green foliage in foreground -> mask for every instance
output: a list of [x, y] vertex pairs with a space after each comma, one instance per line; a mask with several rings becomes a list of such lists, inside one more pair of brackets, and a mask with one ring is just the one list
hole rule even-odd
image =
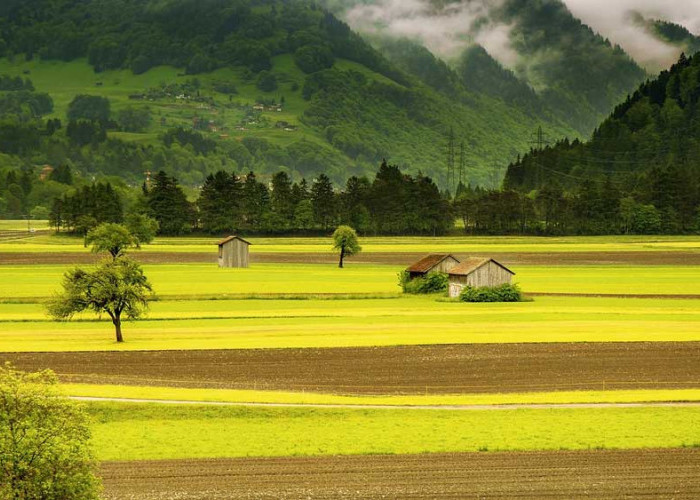
[[90, 408], [94, 421], [92, 428], [100, 460], [125, 460], [260, 456], [296, 456], [380, 453], [389, 454], [516, 450], [541, 450], [615, 448], [651, 448], [700, 446], [700, 408], [572, 409], [483, 411], [323, 409], [281, 409], [198, 407], [163, 405], [92, 404]]
[[403, 271], [398, 274], [399, 281], [399, 285], [402, 289], [404, 293], [415, 295], [441, 293], [447, 292], [449, 284], [449, 278], [447, 274], [438, 272], [428, 274], [424, 277], [420, 277], [411, 279], [409, 272]]
[[464, 288], [459, 297], [461, 301], [474, 303], [519, 302], [523, 299], [520, 287], [516, 284], [504, 284], [496, 287], [474, 287], [468, 286]]
[[99, 482], [95, 475], [95, 465], [88, 443], [90, 435], [86, 414], [72, 402], [62, 397], [57, 386], [57, 377], [50, 371], [28, 374], [16, 371], [7, 365], [0, 368], [0, 500], [29, 500], [98, 499]]

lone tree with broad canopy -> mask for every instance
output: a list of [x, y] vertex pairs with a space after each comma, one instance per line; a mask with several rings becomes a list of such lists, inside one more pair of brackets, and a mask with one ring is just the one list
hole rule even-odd
[[358, 254], [361, 250], [361, 246], [359, 245], [357, 233], [354, 229], [348, 226], [339, 226], [335, 231], [333, 235], [334, 245], [334, 250], [340, 251], [339, 268], [344, 268], [344, 261], [345, 257], [349, 257]]
[[88, 417], [77, 404], [61, 396], [58, 390], [58, 380], [53, 372], [23, 373], [6, 364], [0, 367], [0, 499], [16, 500], [71, 499], [95, 500], [99, 498], [100, 483], [95, 473], [96, 465], [89, 446], [90, 435]]
[[148, 299], [152, 293], [152, 288], [139, 264], [125, 257], [120, 257], [104, 262], [91, 272], [77, 268], [69, 271], [64, 275], [63, 291], [54, 296], [48, 306], [48, 313], [56, 319], [69, 320], [76, 314], [89, 310], [100, 315], [104, 313], [108, 314], [115, 328], [116, 340], [119, 343], [123, 342], [121, 327], [122, 316], [132, 319], [140, 318], [148, 308]]
[[103, 223], [88, 232], [85, 239], [86, 245], [92, 245], [92, 253], [109, 253], [113, 259], [123, 256], [127, 249], [134, 247], [139, 247], [139, 241], [125, 226], [114, 223]]

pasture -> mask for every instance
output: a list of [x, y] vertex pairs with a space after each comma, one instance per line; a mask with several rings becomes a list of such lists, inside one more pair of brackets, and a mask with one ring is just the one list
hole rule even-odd
[[93, 436], [100, 460], [146, 460], [153, 459], [371, 454], [398, 454], [489, 451], [695, 447], [700, 445], [700, 408], [582, 409], [478, 411], [335, 409], [185, 407], [165, 405], [99, 404], [89, 406], [94, 419]]
[[[384, 295], [396, 297], [400, 292], [397, 275], [404, 267], [393, 265], [351, 264], [341, 271], [334, 264], [305, 264], [271, 263], [255, 265], [249, 269], [220, 269], [214, 264], [161, 264], [144, 266], [146, 274], [153, 285], [156, 295], [162, 299], [222, 299], [226, 298], [277, 297], [291, 294], [311, 297], [324, 294], [354, 295], [364, 299]], [[603, 266], [518, 266], [515, 281], [520, 284], [525, 293], [612, 294], [624, 295], [700, 295], [700, 266], [631, 266], [625, 267]], [[0, 266], [0, 302], [41, 300], [48, 297], [59, 288], [63, 274], [71, 266], [61, 265]]]
[[[159, 464], [174, 459], [190, 459], [197, 468], [207, 459], [271, 457], [286, 461], [298, 457], [358, 455], [406, 455], [541, 450], [556, 456], [566, 450], [673, 448], [700, 448], [700, 409], [692, 406], [655, 406], [651, 404], [700, 400], [700, 371], [697, 360], [700, 337], [700, 237], [491, 238], [362, 238], [363, 254], [338, 270], [327, 238], [253, 238], [251, 270], [218, 269], [213, 261], [215, 238], [163, 238], [132, 255], [141, 260], [156, 293], [146, 318], [124, 324], [125, 344], [116, 345], [110, 321], [86, 313], [69, 322], [54, 322], [45, 315], [44, 303], [59, 287], [64, 272], [76, 264], [90, 266], [93, 258], [77, 238], [43, 235], [0, 242], [0, 358], [27, 369], [55, 368], [65, 395], [123, 400], [84, 402], [93, 419], [94, 444], [101, 460]], [[513, 261], [517, 281], [530, 298], [517, 304], [464, 304], [437, 296], [402, 296], [396, 274], [417, 255], [440, 252], [496, 256]], [[612, 403], [613, 407], [569, 408], [508, 408], [499, 405]], [[309, 407], [257, 407], [248, 404], [313, 405]], [[243, 406], [202, 406], [184, 403], [230, 403]], [[485, 409], [458, 409], [449, 407], [475, 405]], [[129, 399], [171, 403], [128, 403]], [[637, 402], [641, 407], [616, 406]]]
[[111, 323], [105, 319], [55, 323], [45, 318], [39, 305], [0, 304], [2, 330], [0, 340], [4, 351], [79, 351], [300, 348], [485, 343], [700, 341], [700, 308], [691, 300], [613, 299], [541, 297], [532, 302], [509, 304], [470, 304], [437, 301], [434, 297], [345, 300], [252, 300], [155, 303], [151, 318], [124, 324], [125, 344], [114, 344]]

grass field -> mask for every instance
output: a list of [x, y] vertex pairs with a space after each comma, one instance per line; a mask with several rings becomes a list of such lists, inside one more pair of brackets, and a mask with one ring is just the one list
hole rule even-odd
[[[326, 264], [258, 263], [248, 270], [219, 270], [215, 264], [144, 264], [157, 296], [146, 319], [124, 324], [125, 344], [115, 344], [109, 320], [85, 314], [70, 322], [55, 322], [46, 317], [43, 303], [57, 289], [68, 264], [0, 265], [0, 352], [37, 368], [56, 364], [65, 394], [87, 397], [206, 402], [395, 406], [399, 408], [272, 408], [91, 402], [85, 405], [92, 417], [93, 442], [100, 460], [142, 460], [473, 452], [492, 451], [700, 447], [700, 407], [585, 408], [470, 410], [400, 408], [406, 406], [628, 403], [700, 401], [700, 388], [693, 358], [700, 333], [700, 275], [700, 265], [641, 265], [632, 259], [616, 265], [597, 264], [596, 253], [633, 252], [686, 255], [700, 253], [700, 237], [492, 238], [364, 238], [362, 244], [368, 254], [452, 252], [487, 255], [491, 252], [590, 253], [586, 265], [517, 265], [517, 280], [526, 293], [574, 294], [560, 297], [538, 296], [517, 304], [464, 304], [433, 296], [400, 296], [396, 275], [403, 266], [350, 262], [345, 270]], [[64, 254], [70, 263], [70, 252], [87, 253], [79, 239], [44, 235], [0, 244], [0, 258], [20, 252]], [[330, 254], [328, 238], [254, 238], [253, 253]], [[143, 252], [214, 252], [214, 238], [163, 238]], [[379, 389], [357, 390], [368, 381], [351, 376], [364, 367]], [[236, 375], [252, 366], [270, 371], [268, 378]], [[434, 377], [405, 371], [425, 365], [440, 371]], [[366, 348], [364, 353], [329, 349], [333, 347]], [[575, 294], [628, 295], [619, 297], [583, 297]], [[364, 362], [342, 362], [349, 354]]]
[[512, 450], [546, 450], [612, 448], [652, 448], [700, 446], [700, 408], [581, 409], [477, 411], [330, 409], [267, 409], [118, 404], [100, 404], [88, 405], [95, 422], [92, 427], [94, 445], [100, 460], [129, 460], [220, 457], [425, 453]]
[[541, 297], [534, 301], [514, 304], [476, 304], [438, 302], [431, 297], [392, 299], [320, 301], [210, 301], [199, 303], [166, 302], [154, 304], [154, 318], [124, 324], [125, 345], [116, 345], [112, 340], [112, 327], [108, 321], [83, 321], [58, 323], [39, 319], [40, 309], [35, 305], [2, 304], [0, 309], [9, 316], [22, 317], [24, 307], [32, 308], [37, 319], [32, 321], [7, 321], [1, 324], [0, 342], [3, 351], [155, 350], [372, 346], [471, 343], [700, 341], [700, 311], [695, 300], [656, 300]]
[[[0, 219], [0, 237], [3, 231], [27, 231], [28, 227], [26, 220], [6, 220]], [[31, 220], [31, 228], [38, 230], [42, 230], [49, 229], [49, 225], [47, 220]]]
[[[258, 264], [249, 269], [218, 269], [215, 264], [144, 265], [146, 274], [152, 282], [156, 294], [162, 298], [220, 298], [244, 295], [319, 294], [338, 294], [395, 295], [399, 293], [397, 274], [402, 267], [386, 265], [351, 264], [341, 271], [334, 265], [308, 264]], [[548, 267], [518, 266], [516, 279], [525, 293], [671, 294], [700, 294], [700, 266], [635, 266], [623, 267], [601, 266], [566, 266]], [[48, 297], [60, 287], [62, 276], [69, 266], [53, 265], [29, 265], [25, 266], [0, 266], [0, 301]]]

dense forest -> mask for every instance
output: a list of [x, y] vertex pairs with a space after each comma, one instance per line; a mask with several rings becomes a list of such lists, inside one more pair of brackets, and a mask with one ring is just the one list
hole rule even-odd
[[[617, 232], [621, 229], [643, 232], [683, 232], [697, 229], [700, 201], [700, 54], [690, 58], [683, 55], [677, 64], [654, 80], [646, 82], [602, 123], [587, 142], [563, 140], [551, 147], [532, 151], [509, 166], [505, 182], [506, 189], [547, 199], [546, 203], [551, 205], [551, 214], [561, 231], [604, 232]], [[571, 225], [570, 220], [583, 217], [589, 222]]]
[[[279, 172], [273, 176], [269, 185], [259, 181], [253, 171], [240, 176], [222, 170], [208, 176], [196, 200], [191, 203], [176, 179], [161, 171], [139, 190], [124, 191], [102, 182], [77, 186], [55, 197], [46, 215], [55, 229], [84, 234], [101, 222], [122, 222], [128, 215], [146, 215], [158, 221], [161, 235], [177, 235], [196, 231], [212, 234], [240, 232], [251, 234], [325, 233], [340, 224], [349, 224], [364, 234], [388, 234], [441, 235], [450, 231], [454, 225], [450, 204], [430, 178], [420, 175], [414, 177], [401, 172], [399, 168], [383, 162], [372, 182], [365, 177], [350, 177], [342, 190], [336, 190], [328, 177], [322, 174], [310, 184], [304, 179], [295, 183], [286, 172]], [[33, 182], [29, 179], [17, 179], [14, 170], [3, 177], [6, 185], [12, 182], [12, 191], [30, 192], [24, 199], [31, 199], [31, 192], [49, 183], [73, 183], [70, 170], [53, 171], [48, 178]], [[33, 213], [40, 216], [39, 209], [35, 207]]]

